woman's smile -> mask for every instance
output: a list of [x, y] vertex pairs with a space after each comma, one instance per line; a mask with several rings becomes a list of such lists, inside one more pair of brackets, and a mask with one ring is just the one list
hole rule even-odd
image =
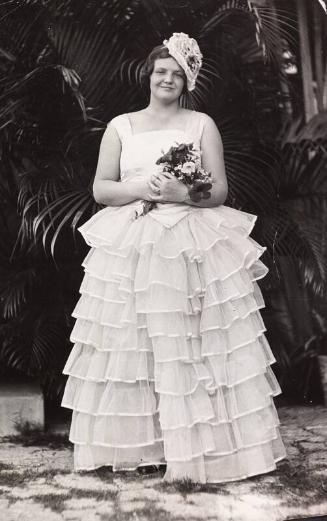
[[[163, 90], [171, 94], [173, 94], [179, 97], [182, 92], [185, 81], [183, 69], [179, 65], [174, 58], [171, 57], [167, 58], [158, 58], [155, 62], [153, 71], [150, 77], [150, 89], [154, 94], [156, 91], [160, 98], [159, 92]], [[171, 96], [168, 100], [172, 100]]]

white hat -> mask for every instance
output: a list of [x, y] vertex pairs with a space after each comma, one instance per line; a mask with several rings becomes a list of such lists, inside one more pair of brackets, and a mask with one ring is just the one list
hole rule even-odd
[[202, 64], [202, 55], [200, 49], [196, 40], [183, 33], [174, 33], [168, 40], [164, 40], [163, 43], [167, 48], [170, 54], [184, 70], [187, 78], [187, 87], [189, 91], [194, 90], [197, 77]]

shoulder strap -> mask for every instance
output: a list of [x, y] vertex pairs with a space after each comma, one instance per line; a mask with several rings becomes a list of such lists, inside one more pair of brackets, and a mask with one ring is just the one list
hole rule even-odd
[[193, 140], [200, 144], [203, 131], [205, 125], [206, 115], [206, 114], [200, 112], [194, 111], [193, 111], [188, 130], [191, 135]]
[[130, 134], [130, 125], [129, 121], [128, 116], [127, 114], [122, 114], [113, 118], [107, 125], [108, 126], [113, 126], [116, 130], [121, 141], [122, 142], [126, 136]]

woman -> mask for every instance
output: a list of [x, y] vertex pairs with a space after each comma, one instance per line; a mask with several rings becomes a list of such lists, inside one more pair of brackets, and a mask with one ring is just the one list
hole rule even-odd
[[[266, 275], [267, 269], [259, 259], [264, 249], [248, 237], [256, 217], [224, 206], [227, 190], [222, 143], [218, 129], [210, 116], [179, 107], [179, 98], [185, 89], [193, 90], [203, 57], [195, 40], [182, 33], [175, 33], [152, 51], [144, 67], [144, 79], [149, 79], [150, 101], [147, 107], [137, 112], [116, 117], [109, 123], [102, 140], [94, 183], [94, 198], [106, 206], [79, 229], [91, 248], [84, 262], [85, 274], [80, 290], [81, 296], [73, 313], [76, 320], [71, 336], [74, 346], [63, 372], [69, 375], [62, 402], [63, 406], [73, 409], [70, 439], [74, 444], [74, 469], [93, 469], [107, 464], [115, 470], [139, 469], [166, 464], [165, 481], [187, 478], [197, 482], [227, 482], [274, 470], [277, 462], [287, 456], [279, 431], [279, 420], [272, 398], [282, 392], [270, 367], [275, 360], [264, 335], [265, 328], [258, 310], [265, 305], [256, 280]], [[195, 202], [184, 184], [171, 175], [162, 172], [156, 164], [157, 159], [173, 145], [191, 142], [202, 150], [202, 165], [212, 176], [211, 197]], [[142, 213], [143, 201], [156, 202], [156, 207], [146, 214]]]

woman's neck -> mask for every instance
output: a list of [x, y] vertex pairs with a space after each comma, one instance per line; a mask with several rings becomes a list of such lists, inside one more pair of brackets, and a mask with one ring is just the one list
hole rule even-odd
[[181, 109], [178, 99], [177, 101], [169, 104], [165, 104], [155, 99], [150, 99], [149, 105], [147, 106], [145, 110], [148, 114], [153, 115], [159, 118], [168, 119], [172, 117], [178, 113]]

